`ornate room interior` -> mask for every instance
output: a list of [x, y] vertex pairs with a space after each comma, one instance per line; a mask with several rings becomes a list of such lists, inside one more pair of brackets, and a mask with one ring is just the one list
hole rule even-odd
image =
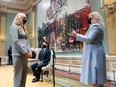
[[[105, 23], [104, 36], [104, 41], [103, 43], [106, 55], [106, 61], [107, 77], [107, 81], [104, 87], [115, 87], [116, 85], [116, 44], [115, 46], [116, 40], [116, 9], [116, 0], [0, 0], [0, 79], [4, 76], [4, 80], [9, 82], [8, 83], [8, 84], [12, 84], [8, 87], [12, 87], [13, 85], [11, 78], [13, 79], [13, 65], [7, 65], [8, 63], [8, 56], [7, 52], [10, 46], [12, 46], [11, 36], [10, 31], [10, 27], [14, 18], [15, 17], [17, 13], [21, 13], [21, 12], [26, 14], [28, 21], [27, 19], [26, 27], [28, 34], [28, 40], [30, 47], [35, 49], [37, 48], [41, 48], [41, 43], [42, 39], [40, 39], [44, 36], [46, 36], [49, 41], [50, 45], [54, 47], [56, 55], [55, 63], [55, 67], [56, 83], [57, 87], [92, 87], [91, 85], [83, 85], [83, 84], [79, 82], [81, 73], [82, 65], [82, 59], [83, 43], [78, 43], [77, 41], [76, 45], [72, 43], [72, 41], [67, 35], [71, 30], [71, 28], [75, 29], [77, 28], [79, 29], [79, 33], [84, 34], [87, 32], [87, 28], [89, 25], [85, 22], [84, 18], [86, 19], [91, 11], [98, 11], [101, 15], [102, 16]], [[31, 64], [38, 60], [36, 59], [29, 59], [28, 62], [28, 66], [29, 70], [28, 79], [26, 87], [53, 87], [52, 85], [53, 80], [52, 79], [52, 75], [51, 71], [49, 76], [48, 74], [48, 77], [44, 76], [43, 84], [42, 82], [33, 85], [31, 82], [32, 77], [32, 73], [30, 69]], [[72, 18], [71, 22], [73, 22], [73, 18], [75, 19], [74, 21], [80, 20], [84, 22], [79, 26], [74, 25], [76, 24], [67, 23], [65, 22], [71, 18]], [[9, 85], [6, 85], [7, 82], [3, 82], [2, 80], [0, 80], [0, 87], [6, 87]], [[58, 76], [59, 77], [63, 79], [68, 78], [70, 81], [65, 83], [65, 81], [59, 80]], [[62, 1], [62, 3], [58, 3], [56, 4], [52, 3], [52, 1]], [[10, 72], [10, 76], [5, 72]], [[73, 80], [74, 80], [73, 83], [69, 83]], [[78, 83], [74, 82], [76, 81], [80, 83]], [[66, 84], [71, 84], [69, 85], [71, 86], [67, 85]], [[62, 81], [62, 83], [59, 82]]]

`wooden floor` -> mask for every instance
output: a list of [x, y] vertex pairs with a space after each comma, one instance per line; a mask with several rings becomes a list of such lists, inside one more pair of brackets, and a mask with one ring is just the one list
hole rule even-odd
[[[4, 65], [0, 66], [0, 87], [13, 87], [13, 66], [11, 65], [5, 65], [3, 66]], [[29, 73], [27, 77], [26, 87], [53, 87], [52, 84], [50, 84], [44, 81], [45, 82], [39, 82], [33, 83], [31, 82], [33, 78], [33, 77], [32, 73]]]
[[[0, 66], [0, 87], [13, 87], [13, 66], [11, 65], [4, 65]], [[46, 81], [42, 82], [38, 82], [34, 83], [31, 82], [33, 78], [33, 77], [32, 73], [28, 73], [27, 77], [26, 86], [27, 87], [53, 87], [52, 84], [53, 83], [44, 82]], [[66, 71], [55, 70], [55, 75], [62, 76], [60, 77], [65, 77], [71, 79], [79, 81], [80, 75], [72, 73], [64, 72]], [[116, 87], [116, 85], [113, 85], [109, 82], [111, 81], [107, 81], [104, 87]]]

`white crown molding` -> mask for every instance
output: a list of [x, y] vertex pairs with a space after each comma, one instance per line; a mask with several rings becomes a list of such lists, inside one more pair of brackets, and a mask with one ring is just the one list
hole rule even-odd
[[26, 13], [26, 14], [30, 12], [32, 8], [38, 4], [41, 0], [12, 0], [9, 2], [0, 1], [0, 12], [8, 13], [12, 13], [16, 14], [20, 12]]

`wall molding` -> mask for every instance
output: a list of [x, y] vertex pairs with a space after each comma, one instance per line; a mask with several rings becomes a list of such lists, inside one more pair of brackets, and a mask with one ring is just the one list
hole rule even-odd
[[[58, 56], [56, 57], [55, 66], [56, 69], [61, 70], [67, 71], [67, 73], [72, 73], [81, 74], [82, 60], [82, 56], [81, 55], [76, 57], [75, 56], [71, 57], [70, 55], [69, 57], [63, 56]], [[114, 79], [113, 74], [113, 70], [114, 68], [116, 73], [116, 56], [112, 56], [106, 55], [106, 62], [107, 76], [108, 81], [109, 80], [113, 80]], [[116, 78], [116, 74], [115, 72], [115, 76]]]

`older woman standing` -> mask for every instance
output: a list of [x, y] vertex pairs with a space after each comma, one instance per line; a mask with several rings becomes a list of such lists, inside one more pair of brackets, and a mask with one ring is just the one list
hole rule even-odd
[[28, 67], [27, 66], [28, 58], [32, 57], [31, 56], [31, 53], [30, 48], [27, 41], [27, 32], [24, 26], [25, 22], [26, 24], [27, 18], [26, 20], [26, 15], [22, 13], [18, 13], [15, 17], [13, 22], [11, 26], [11, 31], [13, 44], [12, 51], [13, 58], [14, 74], [14, 87], [25, 87], [27, 72]]
[[102, 19], [99, 13], [97, 12], [93, 12], [89, 14], [88, 22], [90, 25], [90, 26], [86, 34], [84, 35], [78, 34], [73, 30], [71, 34], [69, 34], [70, 36], [74, 38], [78, 41], [84, 42], [83, 49], [82, 69], [80, 81], [86, 84], [94, 85], [92, 86], [95, 87], [103, 87], [103, 85], [106, 81], [106, 58], [103, 45], [104, 31], [104, 24]]

